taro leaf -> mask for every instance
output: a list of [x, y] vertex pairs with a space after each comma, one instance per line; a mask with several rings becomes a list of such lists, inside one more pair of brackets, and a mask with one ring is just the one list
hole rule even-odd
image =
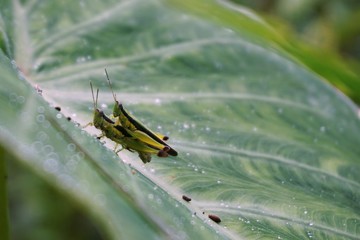
[[[0, 143], [6, 150], [53, 185], [84, 206], [88, 212], [102, 223], [101, 227], [112, 239], [156, 239], [161, 238], [210, 239], [214, 238], [275, 239], [359, 239], [360, 225], [360, 124], [355, 105], [315, 75], [258, 39], [253, 39], [170, 8], [159, 1], [25, 1], [3, 1], [1, 8], [2, 46], [5, 54], [0, 54], [1, 86], [0, 104], [3, 113], [0, 120]], [[90, 127], [82, 129], [74, 122], [84, 125], [92, 120], [92, 103], [89, 81], [100, 88], [99, 104], [107, 114], [111, 113], [113, 99], [104, 76], [104, 67], [108, 70], [118, 97], [128, 109], [149, 127], [170, 136], [169, 144], [179, 151], [179, 157], [155, 158], [144, 166], [136, 154], [124, 150], [116, 156], [109, 141], [104, 147], [93, 135], [97, 132]], [[220, 217], [222, 223], [216, 224], [208, 218], [208, 213]], [[183, 193], [193, 199], [188, 203], [182, 200]], [[61, 106], [62, 114], [54, 110], [53, 106]]]

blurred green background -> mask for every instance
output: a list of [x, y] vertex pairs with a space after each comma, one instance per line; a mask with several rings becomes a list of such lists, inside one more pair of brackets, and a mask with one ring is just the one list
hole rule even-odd
[[290, 31], [294, 34], [301, 40], [311, 45], [324, 51], [332, 51], [337, 53], [349, 62], [353, 61], [359, 64], [360, 56], [360, 2], [356, 0], [339, 1], [333, 0], [261, 0], [255, 1], [237, 0], [233, 0], [234, 3], [241, 4], [250, 8], [268, 19], [272, 19], [280, 23], [285, 23]]
[[[245, 6], [253, 10], [265, 19], [281, 34], [286, 37], [289, 41], [293, 40], [302, 42], [315, 53], [324, 54], [324, 57], [329, 55], [335, 60], [342, 61], [348, 70], [354, 74], [354, 83], [352, 80], [345, 78], [341, 81], [331, 81], [331, 78], [328, 79], [339, 89], [349, 96], [359, 105], [360, 101], [359, 95], [360, 75], [360, 1], [354, 0], [341, 1], [333, 0], [259, 0], [255, 1], [243, 0], [232, 0], [233, 3]], [[355, 87], [353, 92], [351, 86]], [[324, 59], [326, 63], [329, 59]]]

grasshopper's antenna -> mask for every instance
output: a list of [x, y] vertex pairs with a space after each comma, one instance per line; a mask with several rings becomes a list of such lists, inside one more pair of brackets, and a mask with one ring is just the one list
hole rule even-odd
[[105, 69], [106, 76], [109, 84], [109, 86], [112, 92], [113, 97], [115, 102], [117, 102], [116, 98], [116, 94], [114, 92], [112, 88], [111, 82], [108, 74], [106, 68]]
[[97, 108], [97, 103], [99, 90], [98, 88], [96, 94], [96, 98], [94, 97], [94, 93], [92, 83], [90, 80], [90, 84], [92, 95], [94, 106], [94, 110], [98, 109]]

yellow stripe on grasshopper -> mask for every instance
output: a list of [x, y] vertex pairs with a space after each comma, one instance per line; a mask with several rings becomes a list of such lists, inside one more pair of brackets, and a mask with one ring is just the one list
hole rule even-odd
[[137, 130], [134, 131], [132, 131], [132, 135], [136, 138], [145, 143], [151, 146], [160, 150], [164, 149], [165, 147], [166, 146], [156, 141], [152, 138], [150, 137], [145, 133], [141, 131]]

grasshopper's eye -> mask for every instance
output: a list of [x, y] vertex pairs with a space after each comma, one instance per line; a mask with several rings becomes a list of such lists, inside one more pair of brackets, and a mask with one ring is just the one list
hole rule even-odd
[[170, 138], [168, 136], [163, 136], [162, 140], [166, 141]]

